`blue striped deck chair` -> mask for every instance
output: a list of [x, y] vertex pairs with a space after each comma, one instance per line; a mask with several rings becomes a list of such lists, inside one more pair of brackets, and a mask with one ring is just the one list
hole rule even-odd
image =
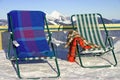
[[[39, 60], [46, 59], [47, 57], [47, 60], [52, 59], [56, 60], [55, 61], [57, 71], [57, 76], [51, 76], [54, 77], [59, 77], [60, 75], [60, 73], [59, 68], [55, 51], [54, 46], [52, 43], [50, 44], [51, 37], [49, 29], [47, 24], [46, 15], [44, 12], [40, 11], [31, 11], [13, 10], [7, 14], [8, 16], [8, 24], [9, 22], [8, 28], [9, 26], [8, 31], [10, 32], [11, 36], [10, 35], [10, 40], [9, 44], [12, 44], [13, 46], [14, 55], [11, 50], [11, 46], [9, 45], [8, 55], [7, 55], [10, 60], [14, 62], [14, 65], [16, 65], [16, 71], [19, 78], [22, 78], [21, 75], [19, 64], [20, 61], [24, 61]], [[47, 39], [46, 35], [48, 31], [48, 38]], [[44, 33], [45, 29], [47, 28], [47, 31], [45, 32]], [[50, 46], [51, 44], [51, 48]], [[51, 77], [50, 75], [49, 77]], [[46, 25], [46, 28], [45, 27]]]
[[[71, 16], [72, 26], [73, 24], [73, 29], [78, 31], [78, 33], [88, 41], [94, 44], [101, 46], [101, 48], [98, 48], [86, 50], [81, 49], [78, 45], [77, 48], [78, 55], [80, 62], [81, 66], [85, 68], [104, 67], [116, 66], [117, 64], [116, 56], [115, 56], [113, 44], [112, 38], [109, 35], [107, 29], [105, 25], [102, 17], [101, 14], [95, 13], [96, 14], [92, 13], [94, 14], [76, 14]], [[87, 66], [84, 63], [83, 65], [83, 61], [81, 57], [82, 54], [86, 54], [87, 56], [87, 53], [95, 55], [98, 55], [99, 53], [99, 57], [102, 56], [103, 56], [103, 54], [109, 53], [111, 52], [113, 56], [112, 55], [114, 63], [113, 64], [97, 65], [93, 66], [95, 65], [90, 66], [92, 65]], [[99, 22], [99, 21], [103, 22], [101, 24], [103, 27], [104, 34], [100, 31]], [[102, 36], [104, 35], [105, 37]], [[76, 18], [76, 22], [75, 20]]]

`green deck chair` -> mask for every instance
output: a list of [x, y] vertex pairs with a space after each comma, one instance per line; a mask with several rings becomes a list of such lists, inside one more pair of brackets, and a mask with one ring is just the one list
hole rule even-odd
[[[106, 28], [102, 17], [101, 14], [97, 14], [98, 13], [94, 14], [76, 14], [71, 16], [72, 26], [73, 24], [73, 28], [74, 30], [78, 29], [77, 30], [81, 36], [83, 36], [86, 40], [90, 42], [101, 46], [101, 48], [97, 49], [99, 48], [87, 50], [84, 50], [77, 46], [78, 58], [79, 56], [80, 63], [82, 67], [87, 68], [108, 67], [112, 66], [116, 66], [117, 64], [116, 56], [115, 56], [113, 44], [112, 38], [108, 35], [108, 32]], [[97, 58], [99, 53], [99, 57], [106, 53], [110, 53], [108, 52], [112, 52], [114, 62], [110, 63], [111, 64], [99, 65], [87, 65], [83, 64], [83, 61], [81, 56], [82, 54], [86, 54], [87, 56], [87, 53], [95, 55], [97, 55]], [[101, 33], [98, 21], [98, 18], [102, 23], [102, 25], [104, 29], [104, 32], [105, 34]], [[103, 34], [105, 37], [105, 41], [102, 35]], [[75, 21], [76, 18], [76, 23]]]
[[[44, 61], [44, 60], [46, 61], [50, 59], [54, 59], [55, 61], [56, 69], [55, 73], [57, 73], [57, 75], [49, 76], [47, 77], [59, 77], [60, 75], [60, 73], [59, 68], [55, 51], [53, 43], [49, 42], [51, 41], [51, 35], [47, 24], [46, 17], [45, 18], [46, 14], [44, 12], [40, 11], [23, 11], [15, 10], [8, 13], [8, 21], [9, 25], [8, 26], [8, 30], [10, 33], [10, 37], [9, 48], [7, 56], [8, 59], [11, 60], [14, 65], [16, 71], [19, 78], [24, 78], [21, 75], [21, 71], [19, 65], [23, 62], [29, 62], [29, 63], [34, 61], [39, 62], [42, 60]], [[44, 32], [45, 26], [46, 24], [47, 32]], [[13, 47], [13, 52], [12, 49], [10, 43]], [[48, 34], [48, 38], [47, 39], [46, 34]], [[51, 64], [50, 68], [52, 66]], [[30, 67], [29, 65], [28, 68]], [[51, 44], [51, 48], [50, 46]], [[38, 66], [37, 68], [39, 68]], [[51, 72], [50, 73], [51, 75]]]

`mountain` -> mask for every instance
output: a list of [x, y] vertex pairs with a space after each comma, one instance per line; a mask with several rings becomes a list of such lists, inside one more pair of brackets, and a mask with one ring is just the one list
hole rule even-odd
[[0, 19], [0, 26], [6, 26], [8, 24], [7, 20], [3, 19]]
[[65, 18], [65, 16], [57, 11], [54, 11], [49, 15], [55, 19], [62, 20], [66, 19]]
[[[67, 25], [65, 26], [70, 25], [71, 25], [71, 23], [70, 16], [66, 16], [63, 14], [57, 11], [54, 11], [50, 14], [46, 14], [47, 20], [49, 25]], [[105, 18], [103, 18], [103, 21], [106, 23], [104, 24], [109, 24], [114, 23], [115, 24], [120, 23], [120, 20], [114, 19], [110, 20]], [[0, 26], [4, 26], [7, 25], [7, 20], [3, 19], [0, 19]], [[103, 22], [101, 21], [100, 18], [98, 18], [98, 22], [101, 23]], [[75, 20], [74, 19], [74, 21], [75, 21]]]
[[[48, 22], [49, 24], [54, 24], [52, 25], [56, 24], [55, 25], [61, 24], [59, 25], [71, 25], [70, 16], [66, 16], [61, 13], [57, 11], [53, 11], [51, 14], [47, 15]], [[103, 18], [104, 23], [106, 24], [110, 24], [115, 23], [113, 24], [118, 23], [120, 23], [120, 20], [115, 20], [117, 19], [112, 20], [114, 19], [110, 20], [105, 18]], [[98, 18], [98, 21], [101, 25], [102, 22], [100, 18]], [[53, 22], [54, 22], [55, 23], [53, 23]]]
[[[61, 13], [57, 11], [53, 11], [52, 13], [47, 15], [48, 24], [52, 24], [59, 25], [57, 24], [64, 25], [70, 25], [71, 24], [70, 19], [70, 17], [69, 16], [65, 16]], [[53, 24], [53, 22], [54, 22], [54, 23]]]
[[120, 23], [120, 20], [116, 19], [112, 19], [112, 22], [115, 23]]
[[[112, 20], [111, 20], [104, 18], [103, 19], [104, 23], [107, 24], [112, 24], [113, 23]], [[102, 22], [100, 18], [98, 18], [98, 23], [101, 24]]]

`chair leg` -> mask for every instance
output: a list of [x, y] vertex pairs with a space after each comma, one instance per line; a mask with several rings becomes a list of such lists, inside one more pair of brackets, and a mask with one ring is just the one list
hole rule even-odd
[[20, 74], [20, 70], [19, 65], [17, 60], [16, 62], [17, 74], [20, 79], [22, 78]]
[[21, 75], [20, 74], [20, 70], [19, 65], [17, 60], [13, 60], [11, 61], [14, 68], [16, 72], [18, 77], [21, 79], [22, 79]]
[[[87, 66], [83, 65], [83, 63], [80, 52], [78, 46], [77, 47], [77, 51], [80, 63], [81, 67], [86, 68], [102, 68], [106, 67], [110, 67], [113, 65], [104, 65], [92, 66]], [[113, 58], [114, 56], [115, 64], [113, 66], [116, 66], [117, 64], [117, 60], [113, 50], [112, 49]]]
[[56, 51], [57, 47], [56, 48], [55, 50], [54, 45], [55, 44], [51, 43], [52, 50], [54, 53], [56, 66], [57, 68], [57, 76], [55, 77], [59, 77], [60, 75], [60, 71], [57, 59], [56, 55], [57, 51], [57, 49]]
[[92, 66], [87, 66], [83, 65], [83, 60], [82, 62], [81, 55], [79, 53], [78, 55], [81, 67], [86, 68], [102, 68], [107, 67], [111, 67], [111, 65], [104, 65]]
[[117, 60], [113, 49], [112, 52], [115, 63], [114, 66], [118, 65], [117, 64]]
[[[22, 79], [20, 72], [21, 74], [20, 69], [19, 65], [18, 60], [14, 60], [16, 61], [11, 61], [15, 70], [17, 74], [18, 78]], [[60, 70], [58, 64], [57, 58], [55, 56], [55, 62], [57, 70], [57, 76], [51, 77], [48, 78], [56, 78], [60, 76]], [[27, 78], [30, 79], [40, 79], [38, 78]]]
[[55, 61], [57, 69], [57, 76], [55, 77], [59, 77], [60, 75], [60, 71], [57, 59], [57, 57], [55, 57]]
[[14, 66], [18, 76], [20, 79], [22, 78], [20, 72], [19, 64], [18, 61], [17, 56], [17, 52], [14, 46], [13, 50], [14, 48], [15, 59], [15, 63], [13, 63], [17, 65], [15, 66]]

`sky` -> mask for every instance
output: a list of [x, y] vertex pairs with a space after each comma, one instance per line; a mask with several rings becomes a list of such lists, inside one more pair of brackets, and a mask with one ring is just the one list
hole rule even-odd
[[71, 16], [73, 14], [80, 13], [78, 14], [91, 13], [99, 13], [103, 15], [103, 17], [107, 18], [108, 19], [120, 19], [120, 0], [0, 0], [0, 20], [1, 18], [3, 19], [7, 19], [7, 13], [13, 10], [36, 10], [43, 11], [48, 14], [52, 13], [53, 11], [57, 11], [67, 16]]

